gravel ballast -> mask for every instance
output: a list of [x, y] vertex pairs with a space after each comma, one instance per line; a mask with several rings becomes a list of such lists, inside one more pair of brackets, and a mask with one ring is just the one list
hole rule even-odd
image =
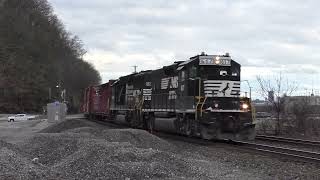
[[[12, 159], [16, 159], [18, 163], [22, 167], [15, 167], [15, 162], [11, 169], [9, 159], [6, 166], [0, 166], [7, 171], [1, 171], [4, 178], [5, 177], [20, 179], [30, 179], [42, 177], [56, 179], [93, 179], [97, 178], [106, 179], [158, 179], [168, 178], [177, 179], [194, 178], [211, 179], [204, 171], [201, 171], [192, 165], [193, 162], [174, 153], [174, 147], [168, 142], [150, 134], [144, 130], [130, 129], [103, 129], [95, 124], [81, 120], [69, 120], [61, 123], [56, 124], [42, 130], [24, 141], [17, 146], [3, 141], [0, 142], [11, 149], [1, 147], [1, 153], [6, 158], [8, 153], [13, 155]], [[18, 171], [21, 176], [13, 177]], [[33, 162], [34, 158], [38, 161]]]
[[0, 154], [0, 179], [38, 179], [45, 178], [45, 173], [48, 169], [47, 168], [40, 165], [32, 162], [25, 152], [21, 151], [18, 147], [14, 147], [15, 145], [8, 143], [1, 143]]
[[320, 173], [315, 166], [304, 163], [288, 162], [278, 161], [277, 159], [245, 153], [219, 147], [209, 147], [171, 140], [165, 140], [151, 134], [146, 131], [137, 129], [115, 129], [81, 119], [71, 119], [45, 128], [24, 139], [22, 143], [14, 144], [0, 140], [0, 179], [272, 179], [276, 178], [281, 179], [316, 179]]

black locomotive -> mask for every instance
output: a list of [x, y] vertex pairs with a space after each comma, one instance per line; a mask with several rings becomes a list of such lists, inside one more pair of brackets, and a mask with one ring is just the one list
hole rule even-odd
[[110, 81], [108, 85], [111, 89], [110, 96], [112, 96], [101, 101], [107, 101], [108, 107], [107, 113], [99, 113], [100, 116], [105, 116], [119, 123], [125, 123], [135, 128], [142, 128], [151, 131], [155, 130], [172, 132], [190, 136], [199, 136], [205, 139], [246, 139], [251, 140], [255, 138], [255, 127], [250, 98], [240, 97], [240, 76], [241, 66], [230, 57], [228, 53], [224, 55], [209, 55], [203, 54], [192, 57], [188, 60], [175, 62], [171, 65], [156, 70], [144, 71], [121, 77], [115, 81]]

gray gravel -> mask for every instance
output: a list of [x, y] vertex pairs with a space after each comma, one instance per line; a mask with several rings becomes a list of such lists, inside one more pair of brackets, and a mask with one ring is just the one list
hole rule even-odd
[[79, 143], [82, 144], [81, 148], [76, 152], [59, 163], [55, 164], [53, 168], [62, 173], [62, 177], [75, 178], [111, 178], [109, 179], [117, 178], [124, 179], [129, 177], [133, 179], [158, 178], [170, 178], [168, 177], [176, 178], [189, 176], [190, 177], [198, 175], [198, 172], [191, 170], [188, 164], [181, 159], [173, 154], [151, 149], [143, 149], [135, 147], [128, 143], [107, 142], [103, 140], [83, 140]]
[[196, 159], [201, 160], [201, 159], [212, 162], [213, 161], [217, 162], [218, 164], [222, 164], [227, 168], [221, 171], [218, 171], [219, 174], [223, 172], [228, 172], [227, 175], [221, 174], [218, 179], [232, 176], [237, 179], [244, 179], [254, 177], [253, 179], [271, 179], [269, 180], [278, 179], [320, 179], [320, 170], [318, 164], [312, 164], [305, 162], [296, 162], [279, 157], [269, 155], [257, 154], [252, 154], [252, 151], [240, 150], [236, 148], [223, 144], [218, 143], [214, 146], [207, 147], [203, 147], [199, 148], [199, 146], [190, 143], [180, 142], [172, 140], [173, 141], [169, 141], [179, 149], [184, 149], [181, 153], [181, 155], [186, 156], [193, 157]]
[[0, 179], [317, 179], [319, 174], [319, 169], [313, 165], [300, 163], [280, 161], [276, 159], [259, 155], [253, 155], [249, 153], [241, 152], [231, 148], [225, 148], [217, 146], [210, 147], [200, 146], [193, 144], [171, 140], [165, 140], [152, 135], [145, 131], [134, 129], [117, 129], [105, 128], [95, 123], [84, 120], [78, 120], [72, 119], [51, 126], [44, 129], [39, 132], [27, 137], [22, 143], [13, 144], [0, 140]]
[[[190, 160], [172, 152], [176, 149], [168, 142], [150, 134], [143, 130], [129, 129], [102, 129], [93, 123], [80, 120], [78, 124], [73, 120], [70, 120], [54, 125], [47, 128], [29, 138], [17, 146], [3, 141], [1, 141], [1, 153], [5, 158], [9, 152], [18, 163], [14, 163], [13, 168], [7, 168], [13, 165], [9, 160], [4, 161], [1, 166], [1, 171], [2, 177], [17, 179], [36, 179], [40, 178], [65, 179], [127, 179], [125, 178], [135, 179], [212, 179], [207, 175], [205, 170], [198, 169], [194, 164], [194, 160]], [[31, 160], [36, 158], [38, 159], [36, 163]], [[18, 172], [19, 176], [13, 176]], [[21, 165], [16, 168], [16, 164]]]
[[45, 173], [47, 170], [47, 168], [42, 166], [38, 164], [34, 164], [25, 152], [21, 151], [18, 147], [15, 147], [15, 145], [8, 143], [4, 143], [5, 142], [0, 142], [1, 146], [0, 151], [0, 179], [38, 179], [45, 178]]
[[101, 125], [82, 119], [69, 119], [71, 120], [66, 120], [62, 122], [55, 124], [52, 125], [39, 131], [41, 133], [59, 133], [68, 130], [83, 127], [88, 127], [101, 128]]

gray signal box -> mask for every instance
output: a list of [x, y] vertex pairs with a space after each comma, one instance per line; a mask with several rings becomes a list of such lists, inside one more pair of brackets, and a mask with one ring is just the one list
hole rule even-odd
[[67, 110], [67, 107], [65, 103], [55, 102], [53, 103], [51, 103], [47, 104], [47, 114], [48, 122], [54, 123], [65, 119]]

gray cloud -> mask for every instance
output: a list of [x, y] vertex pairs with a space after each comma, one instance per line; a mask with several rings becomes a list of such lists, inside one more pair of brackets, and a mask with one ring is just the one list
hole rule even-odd
[[[66, 25], [68, 30], [80, 36], [89, 51], [88, 59], [100, 56], [108, 57], [108, 59], [101, 57], [101, 60], [95, 60], [94, 63], [102, 74], [105, 80], [112, 77], [116, 74], [122, 74], [131, 70], [132, 63], [139, 63], [140, 68], [148, 69], [163, 66], [175, 60], [172, 59], [184, 60], [203, 51], [211, 54], [228, 52], [245, 67], [268, 70], [272, 72], [276, 69], [283, 69], [290, 74], [296, 73], [300, 76], [312, 73], [319, 73], [320, 63], [320, 25], [318, 9], [320, 2], [316, 0], [285, 0], [281, 1], [275, 0], [224, 0], [220, 1], [204, 0], [195, 1], [191, 0], [145, 0], [135, 1], [119, 0], [115, 1], [109, 0], [50, 0], [56, 12]], [[242, 72], [247, 77], [254, 74], [247, 72]], [[119, 59], [123, 59], [122, 64], [118, 63]], [[123, 69], [124, 63], [129, 67]], [[112, 64], [105, 63], [104, 61], [113, 62]]]

